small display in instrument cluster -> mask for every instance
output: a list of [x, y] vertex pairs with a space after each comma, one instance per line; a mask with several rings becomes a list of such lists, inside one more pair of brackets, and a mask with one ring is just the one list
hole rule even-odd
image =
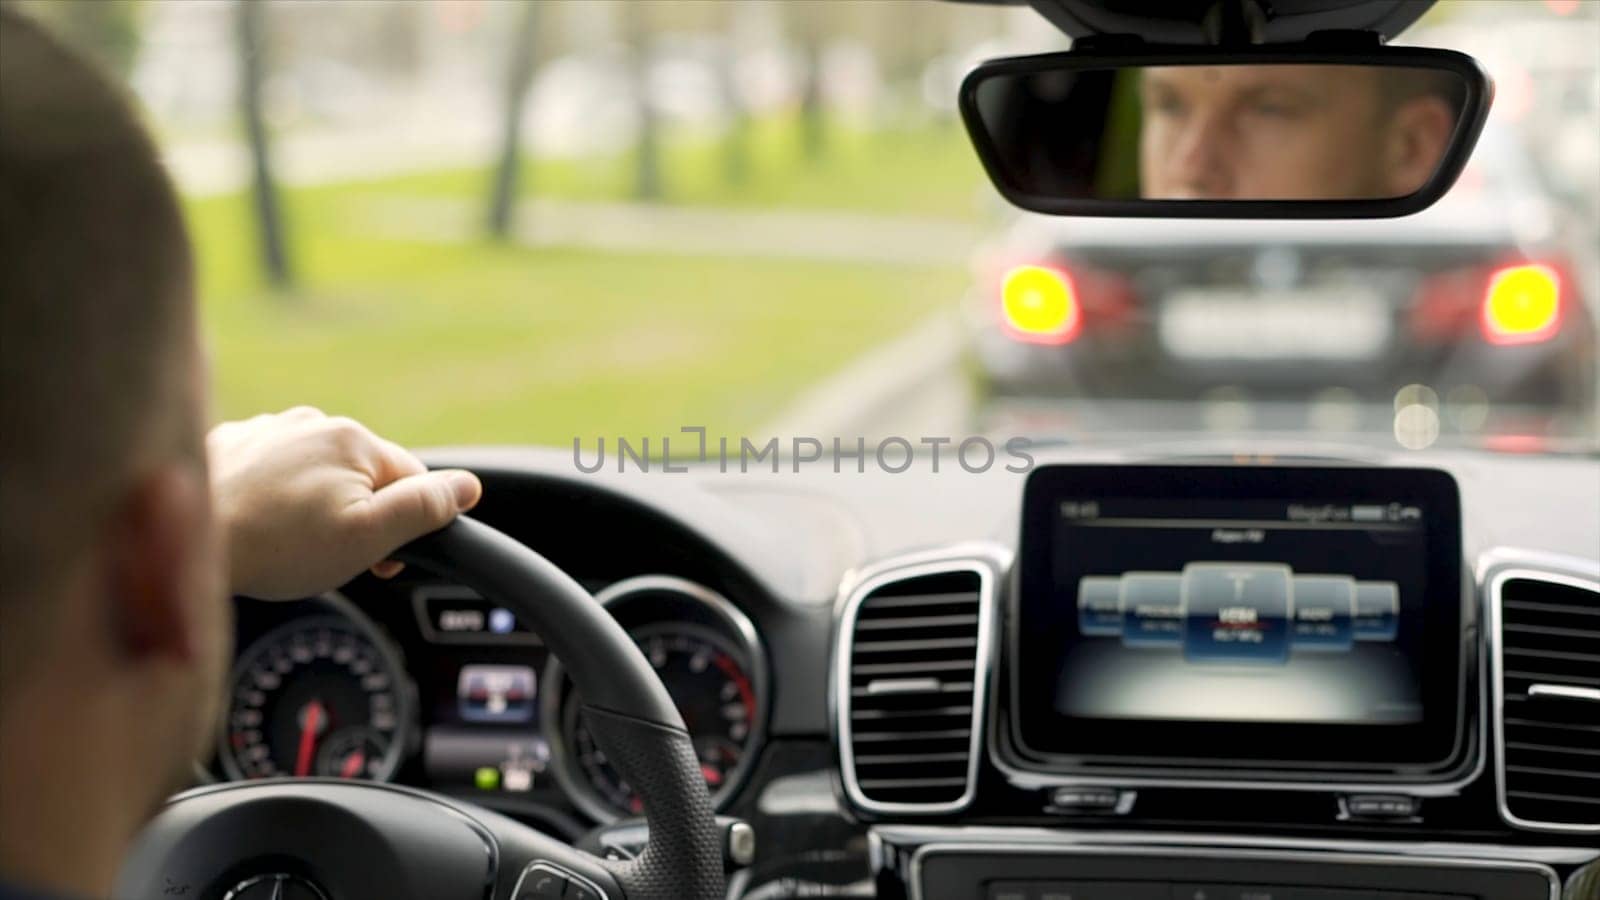
[[413, 609], [421, 636], [430, 643], [431, 670], [425, 682], [423, 764], [428, 780], [437, 789], [526, 793], [557, 789], [549, 773], [551, 747], [540, 726], [540, 672], [549, 658], [540, 638], [510, 610], [464, 586], [453, 584], [424, 584], [412, 592]]
[[466, 665], [461, 668], [457, 681], [458, 710], [463, 721], [511, 724], [525, 724], [533, 721], [536, 692], [536, 675], [530, 666], [504, 665]]
[[423, 758], [425, 770], [434, 787], [444, 789], [525, 792], [556, 788], [547, 774], [551, 751], [539, 721], [542, 682], [539, 672], [549, 656], [543, 646], [487, 646], [435, 647], [431, 677], [425, 686], [427, 697]]

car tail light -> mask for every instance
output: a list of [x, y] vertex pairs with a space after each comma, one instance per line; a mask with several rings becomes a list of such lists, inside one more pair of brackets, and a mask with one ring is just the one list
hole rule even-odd
[[1477, 329], [1488, 270], [1481, 266], [1448, 269], [1434, 273], [1423, 279], [1416, 292], [1416, 300], [1410, 311], [1410, 330], [1414, 337], [1428, 343], [1452, 343]]
[[1533, 343], [1549, 339], [1559, 330], [1562, 316], [1561, 278], [1554, 268], [1545, 265], [1526, 264], [1501, 267], [1492, 273], [1482, 302], [1481, 325], [1484, 337], [1490, 343], [1500, 345]]
[[1001, 315], [1006, 330], [1013, 338], [1034, 343], [1059, 345], [1071, 342], [1081, 331], [1082, 313], [1074, 283], [1069, 273], [1062, 269], [1043, 265], [1021, 265], [1009, 269], [1003, 277], [1000, 294]]
[[1560, 330], [1563, 316], [1564, 292], [1562, 270], [1551, 264], [1519, 262], [1500, 266], [1478, 265], [1444, 270], [1428, 276], [1419, 285], [1409, 318], [1412, 336], [1427, 343], [1454, 343], [1477, 331], [1486, 342], [1497, 346], [1534, 343], [1550, 339]]

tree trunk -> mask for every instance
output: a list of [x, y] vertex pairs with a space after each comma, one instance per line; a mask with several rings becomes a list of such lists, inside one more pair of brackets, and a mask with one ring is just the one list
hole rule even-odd
[[804, 67], [804, 78], [800, 112], [802, 149], [807, 160], [815, 163], [823, 157], [826, 147], [824, 98], [823, 93], [823, 44], [821, 35], [809, 30], [804, 39], [803, 51]]
[[501, 149], [491, 191], [488, 225], [489, 234], [493, 239], [504, 240], [510, 235], [519, 193], [519, 178], [521, 171], [522, 126], [523, 114], [535, 66], [538, 2], [525, 2], [521, 8], [521, 19], [515, 32], [507, 75]]
[[731, 4], [727, 7], [728, 21], [724, 33], [724, 41], [717, 58], [717, 74], [726, 122], [722, 156], [724, 181], [731, 185], [741, 185], [748, 181], [750, 165], [750, 117], [745, 105], [739, 82], [737, 69], [739, 40], [737, 25], [738, 8]]
[[637, 200], [650, 201], [659, 199], [663, 193], [659, 141], [659, 121], [651, 93], [650, 77], [651, 73], [650, 56], [651, 35], [647, 19], [649, 3], [635, 1], [627, 4], [625, 13], [637, 109], [638, 125], [634, 195]]
[[279, 288], [287, 287], [292, 281], [283, 220], [274, 177], [264, 113], [262, 91], [265, 67], [262, 55], [264, 0], [236, 0], [237, 30], [240, 71], [240, 102], [252, 163], [253, 203], [264, 270], [270, 284]]

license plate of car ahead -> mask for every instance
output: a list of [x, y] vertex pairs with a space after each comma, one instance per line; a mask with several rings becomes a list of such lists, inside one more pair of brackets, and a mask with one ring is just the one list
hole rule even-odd
[[1162, 305], [1158, 318], [1159, 339], [1166, 352], [1177, 359], [1197, 361], [1362, 361], [1378, 356], [1389, 343], [1393, 322], [1389, 307], [1377, 293], [1360, 288], [1265, 290], [1208, 288], [1173, 291]]

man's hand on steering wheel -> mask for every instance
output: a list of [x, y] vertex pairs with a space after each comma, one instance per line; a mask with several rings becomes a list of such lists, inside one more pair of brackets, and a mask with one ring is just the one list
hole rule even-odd
[[318, 593], [344, 583], [370, 566], [379, 577], [393, 576], [401, 566], [386, 557], [407, 541], [442, 527], [477, 503], [482, 487], [474, 474], [460, 470], [430, 471], [412, 453], [349, 418], [328, 416], [314, 408], [304, 406], [217, 426], [208, 434], [207, 446], [218, 519], [226, 540], [232, 592], [262, 599], [291, 599]]

